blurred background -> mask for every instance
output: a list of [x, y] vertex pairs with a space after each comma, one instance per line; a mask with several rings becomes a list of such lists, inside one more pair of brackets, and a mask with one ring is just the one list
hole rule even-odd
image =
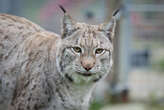
[[80, 22], [85, 22], [91, 24], [98, 24], [109, 21], [114, 10], [121, 7], [121, 18], [118, 22], [116, 36], [114, 42], [114, 63], [113, 72], [103, 81], [98, 85], [94, 94], [94, 100], [91, 105], [90, 110], [164, 110], [164, 1], [162, 0], [0, 0], [0, 13], [7, 13], [19, 16], [22, 16], [40, 25], [46, 29], [60, 34], [61, 26], [61, 21], [63, 16], [63, 12], [59, 9], [57, 5], [60, 4], [64, 6], [67, 10], [70, 15], [76, 20]]

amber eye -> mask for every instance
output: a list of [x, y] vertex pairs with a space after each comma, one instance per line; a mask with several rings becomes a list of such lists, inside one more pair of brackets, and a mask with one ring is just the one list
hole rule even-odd
[[100, 54], [104, 52], [105, 50], [101, 48], [97, 48], [99, 49], [96, 49], [95, 54]]
[[77, 53], [81, 53], [82, 51], [80, 47], [72, 47], [73, 50]]

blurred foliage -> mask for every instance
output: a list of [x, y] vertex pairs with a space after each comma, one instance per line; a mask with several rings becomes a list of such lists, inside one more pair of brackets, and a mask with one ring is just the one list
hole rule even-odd
[[40, 22], [41, 21], [37, 19], [39, 19], [38, 16], [39, 18], [39, 14], [41, 10], [40, 10], [46, 2], [46, 0], [39, 0], [39, 2], [36, 0], [37, 1], [33, 0], [24, 0], [24, 1], [23, 16], [29, 19], [30, 20], [31, 20], [36, 23], [39, 24]]
[[154, 68], [156, 70], [160, 70], [158, 71], [164, 72], [164, 59], [161, 59], [157, 61], [152, 64], [152, 68]]
[[[149, 101], [150, 101], [147, 105], [147, 106], [146, 110], [164, 110], [164, 96], [163, 99], [161, 96], [160, 98], [156, 96], [158, 95], [154, 92], [150, 94]], [[162, 98], [163, 100], [161, 100]]]
[[163, 0], [129, 0], [128, 2], [132, 3], [141, 4], [155, 4], [153, 3], [159, 4], [164, 2]]
[[164, 105], [157, 104], [153, 105], [155, 104], [151, 105], [148, 105], [146, 109], [147, 110], [164, 110]]
[[89, 110], [99, 110], [106, 105], [105, 104], [105, 103], [98, 101], [93, 101], [90, 106]]
[[150, 102], [149, 103], [150, 106], [154, 106], [158, 105], [157, 100], [156, 93], [154, 92], [152, 92], [149, 97]]
[[160, 70], [163, 70], [164, 72], [164, 59], [160, 61], [159, 62], [159, 66]]

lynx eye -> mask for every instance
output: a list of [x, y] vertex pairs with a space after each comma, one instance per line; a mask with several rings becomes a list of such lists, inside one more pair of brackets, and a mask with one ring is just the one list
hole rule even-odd
[[99, 49], [96, 49], [95, 54], [102, 54], [105, 50], [101, 48], [97, 48]]
[[73, 50], [77, 53], [81, 53], [82, 51], [80, 47], [72, 47]]

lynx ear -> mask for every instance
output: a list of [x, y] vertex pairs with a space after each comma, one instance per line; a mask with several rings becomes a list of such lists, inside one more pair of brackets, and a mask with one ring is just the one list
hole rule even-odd
[[105, 33], [106, 33], [110, 40], [113, 40], [115, 33], [116, 26], [116, 22], [119, 16], [119, 9], [117, 10], [113, 12], [115, 13], [113, 13], [111, 21], [109, 23], [103, 24], [103, 27], [102, 28]]
[[62, 38], [64, 38], [70, 35], [74, 32], [75, 28], [75, 22], [72, 18], [66, 11], [63, 7], [64, 6], [59, 5], [59, 6], [64, 13], [63, 21], [62, 22], [62, 27], [63, 25], [62, 30]]

